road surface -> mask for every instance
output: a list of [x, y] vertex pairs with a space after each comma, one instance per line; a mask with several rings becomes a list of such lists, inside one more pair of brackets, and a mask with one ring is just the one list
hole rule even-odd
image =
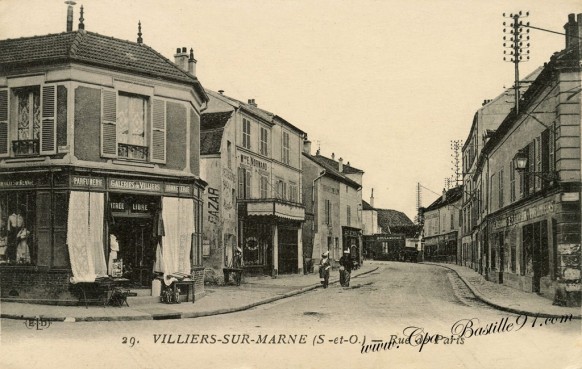
[[22, 321], [2, 320], [0, 368], [6, 368], [184, 368], [485, 368], [551, 368], [582, 369], [582, 345], [580, 321], [549, 321], [531, 316], [520, 316], [496, 310], [478, 301], [453, 273], [441, 267], [410, 263], [374, 262], [380, 267], [377, 271], [353, 280], [349, 289], [334, 285], [242, 312], [195, 319], [125, 322], [53, 323], [48, 329], [40, 331], [26, 329]]

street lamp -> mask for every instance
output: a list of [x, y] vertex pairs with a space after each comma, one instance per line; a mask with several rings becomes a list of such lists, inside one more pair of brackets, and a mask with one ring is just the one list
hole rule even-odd
[[524, 150], [519, 150], [514, 157], [514, 167], [516, 171], [529, 175], [533, 175], [538, 177], [547, 182], [551, 182], [556, 181], [559, 179], [558, 173], [556, 171], [544, 172], [528, 171], [528, 165], [529, 157]]

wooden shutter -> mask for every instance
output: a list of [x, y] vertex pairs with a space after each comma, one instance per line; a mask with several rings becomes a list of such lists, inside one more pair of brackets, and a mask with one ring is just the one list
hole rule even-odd
[[104, 157], [108, 157], [117, 158], [117, 129], [116, 125], [117, 105], [117, 94], [115, 90], [109, 90], [103, 89], [101, 96], [101, 155]]
[[153, 162], [162, 163], [166, 163], [166, 104], [164, 100], [153, 99], [153, 107], [151, 135], [151, 147], [150, 160]]
[[52, 215], [51, 208], [51, 195], [50, 191], [42, 191], [38, 190], [36, 194], [36, 233], [35, 237], [36, 243], [36, 266], [50, 266], [52, 257], [51, 226], [51, 219]]
[[8, 156], [10, 151], [9, 148], [9, 132], [8, 113], [9, 109], [8, 108], [9, 104], [8, 97], [8, 89], [0, 89], [0, 156]]
[[40, 141], [40, 154], [52, 154], [56, 153], [56, 85], [43, 85], [41, 92], [42, 114], [41, 124]]

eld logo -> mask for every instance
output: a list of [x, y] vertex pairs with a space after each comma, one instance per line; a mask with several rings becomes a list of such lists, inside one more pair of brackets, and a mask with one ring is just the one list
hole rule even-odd
[[49, 328], [51, 324], [51, 320], [46, 320], [42, 318], [37, 316], [38, 317], [28, 319], [24, 321], [25, 326], [29, 329], [43, 330]]

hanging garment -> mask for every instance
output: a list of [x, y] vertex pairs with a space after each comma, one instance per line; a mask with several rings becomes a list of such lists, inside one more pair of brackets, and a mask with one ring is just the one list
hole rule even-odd
[[119, 250], [119, 244], [115, 235], [110, 235], [110, 250], [108, 264], [108, 275], [113, 275], [113, 263], [117, 258]]
[[28, 239], [30, 232], [26, 228], [22, 228], [19, 232], [17, 236], [18, 242], [16, 249], [16, 261], [19, 263], [30, 263], [31, 259], [30, 254], [28, 243]]

